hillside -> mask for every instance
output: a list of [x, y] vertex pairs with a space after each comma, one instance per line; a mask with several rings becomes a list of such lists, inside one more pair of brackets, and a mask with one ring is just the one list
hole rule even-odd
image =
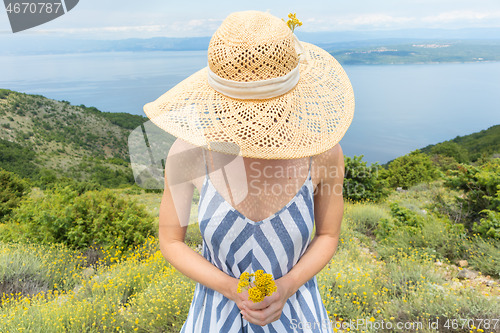
[[[129, 157], [128, 140], [131, 131], [147, 121], [145, 117], [123, 113], [102, 112], [93, 107], [75, 106], [66, 101], [55, 101], [39, 95], [31, 95], [0, 89], [0, 168], [14, 172], [21, 176], [41, 180], [45, 183], [53, 182], [56, 178], [67, 177], [77, 180], [94, 181], [110, 187], [134, 183]], [[425, 147], [420, 150], [430, 155], [439, 154], [455, 158], [459, 162], [474, 162], [482, 156], [500, 155], [500, 124], [482, 131]], [[162, 150], [153, 153], [164, 155]]]
[[65, 101], [55, 101], [42, 96], [25, 94], [2, 89], [0, 95], [0, 167], [15, 172], [24, 177], [37, 178], [50, 178], [66, 176], [78, 180], [93, 180], [108, 186], [116, 186], [122, 183], [133, 183], [133, 178], [129, 163], [127, 140], [131, 131], [148, 119], [137, 115], [109, 113], [102, 112], [93, 107], [75, 106]]
[[433, 63], [441, 63], [456, 62], [460, 63], [473, 62], [477, 62], [500, 61], [500, 40], [488, 40], [484, 41], [476, 40], [403, 40], [385, 40], [358, 42], [326, 44], [324, 48], [330, 52], [342, 65], [373, 65], [396, 64]]
[[500, 125], [495, 125], [485, 130], [467, 135], [461, 136], [457, 136], [456, 138], [433, 145], [429, 145], [421, 149], [422, 152], [429, 154], [439, 153], [453, 157], [459, 162], [474, 162], [483, 156], [488, 157], [493, 155], [499, 157], [500, 157]]

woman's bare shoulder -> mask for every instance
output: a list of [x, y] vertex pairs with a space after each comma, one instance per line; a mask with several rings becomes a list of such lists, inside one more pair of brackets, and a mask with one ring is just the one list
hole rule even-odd
[[198, 147], [188, 142], [181, 139], [177, 138], [172, 145], [169, 151], [169, 156], [174, 154], [187, 152], [194, 149], [198, 148]]
[[319, 166], [338, 165], [342, 164], [343, 166], [343, 152], [340, 143], [337, 143], [335, 146], [324, 152], [313, 157], [314, 163]]
[[178, 180], [186, 181], [190, 182], [204, 173], [203, 154], [202, 148], [180, 139], [177, 139], [172, 145], [168, 153], [166, 164], [166, 170], [169, 170], [168, 175], [170, 177], [174, 177]]
[[313, 157], [313, 167], [315, 170], [315, 183], [324, 182], [332, 179], [341, 176], [343, 177], [344, 171], [344, 158], [342, 149], [339, 143], [333, 147], [326, 151]]
[[343, 158], [343, 152], [340, 143], [337, 143], [336, 145], [328, 150], [321, 154], [320, 155], [327, 161], [333, 162], [337, 161], [342, 158]]

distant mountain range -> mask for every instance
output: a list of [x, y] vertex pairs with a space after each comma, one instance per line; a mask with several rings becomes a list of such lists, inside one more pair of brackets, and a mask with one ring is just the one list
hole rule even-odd
[[325, 45], [324, 48], [329, 51], [342, 65], [363, 65], [436, 63], [448, 63], [452, 62], [457, 63], [482, 62], [500, 61], [500, 40], [455, 40], [451, 39], [445, 40], [398, 40], [372, 41], [368, 41], [361, 43], [344, 43]]
[[[60, 54], [65, 53], [97, 52], [156, 51], [206, 50], [210, 40], [210, 36], [202, 37], [176, 38], [162, 37], [143, 39], [101, 40], [90, 40], [63, 38], [47, 36], [19, 35], [0, 35], [1, 46], [0, 55]], [[500, 28], [477, 28], [473, 29], [445, 30], [441, 29], [422, 29], [387, 31], [346, 31], [324, 32], [305, 32], [297, 31], [296, 34], [300, 40], [312, 43], [328, 50], [355, 46], [357, 47], [378, 46], [384, 44], [389, 44], [436, 40], [500, 40]]]

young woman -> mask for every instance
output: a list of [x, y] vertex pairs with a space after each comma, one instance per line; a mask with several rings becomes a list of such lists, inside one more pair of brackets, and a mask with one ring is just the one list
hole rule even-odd
[[[285, 22], [269, 13], [248, 11], [230, 14], [211, 38], [208, 53], [208, 66], [188, 78], [143, 109], [155, 124], [178, 138], [169, 151], [165, 169], [165, 187], [160, 210], [159, 234], [161, 250], [167, 261], [184, 274], [197, 282], [190, 310], [181, 332], [333, 332], [332, 327], [320, 295], [315, 275], [329, 263], [337, 248], [343, 211], [342, 185], [344, 173], [343, 154], [338, 143], [351, 123], [354, 109], [354, 99], [351, 85], [343, 69], [331, 55], [312, 44], [299, 42]], [[238, 278], [244, 272], [252, 273], [260, 269], [272, 274], [278, 290], [258, 303], [248, 300], [248, 292], [237, 293]], [[200, 193], [198, 220], [203, 240], [202, 256], [184, 243], [194, 188]]]

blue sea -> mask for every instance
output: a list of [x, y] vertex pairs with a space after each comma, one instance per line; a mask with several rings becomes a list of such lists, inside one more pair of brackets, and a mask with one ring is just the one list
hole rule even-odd
[[[500, 61], [490, 63], [344, 66], [353, 86], [356, 100], [356, 108], [353, 122], [341, 143], [345, 156], [364, 155], [365, 161], [384, 163], [418, 148], [482, 130], [500, 123]], [[121, 52], [20, 56], [0, 56], [0, 87], [26, 93], [43, 95], [49, 98], [68, 101], [75, 105], [96, 106], [100, 111], [123, 112], [143, 115], [142, 105], [153, 100], [194, 72], [206, 66], [206, 51], [187, 51], [169, 52], [157, 51], [153, 52]]]

